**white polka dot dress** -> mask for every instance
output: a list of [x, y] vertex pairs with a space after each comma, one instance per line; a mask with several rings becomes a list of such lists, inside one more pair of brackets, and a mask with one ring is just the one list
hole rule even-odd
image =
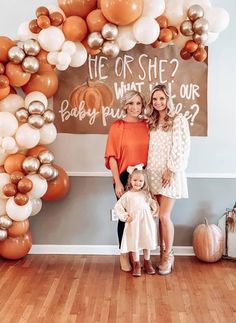
[[[181, 113], [175, 117], [171, 131], [163, 131], [161, 127], [151, 131], [150, 134], [150, 138], [148, 158], [147, 169], [147, 174], [151, 192], [155, 195], [160, 194], [175, 199], [184, 198], [188, 198], [188, 194], [187, 181], [185, 173], [190, 149], [190, 137], [188, 121]], [[164, 187], [162, 185], [162, 176], [165, 170], [170, 169], [174, 173], [168, 186]]]

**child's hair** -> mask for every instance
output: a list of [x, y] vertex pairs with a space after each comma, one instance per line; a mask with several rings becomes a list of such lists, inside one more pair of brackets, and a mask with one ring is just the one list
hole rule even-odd
[[170, 131], [168, 130], [172, 129], [174, 117], [175, 115], [174, 105], [170, 94], [167, 88], [164, 84], [161, 84], [157, 85], [153, 88], [150, 96], [150, 100], [148, 104], [148, 111], [147, 113], [148, 123], [151, 130], [157, 128], [159, 120], [159, 112], [153, 108], [153, 97], [154, 93], [158, 91], [162, 91], [166, 97], [167, 101], [167, 114], [164, 119], [164, 124], [161, 128], [165, 131]]
[[149, 188], [147, 176], [145, 170], [141, 170], [135, 169], [134, 170], [131, 174], [129, 174], [127, 183], [126, 187], [126, 191], [130, 190], [132, 189], [132, 185], [131, 182], [132, 178], [135, 174], [139, 174], [143, 175], [144, 179], [144, 184], [141, 190], [145, 193], [147, 201], [149, 201], [150, 198], [154, 198], [153, 197], [151, 193]]

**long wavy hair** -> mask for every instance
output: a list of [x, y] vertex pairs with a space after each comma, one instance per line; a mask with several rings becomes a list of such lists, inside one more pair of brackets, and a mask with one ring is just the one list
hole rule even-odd
[[144, 97], [139, 91], [131, 90], [129, 91], [127, 91], [123, 96], [121, 100], [121, 105], [122, 109], [126, 115], [127, 110], [127, 106], [132, 100], [135, 96], [139, 96], [141, 100], [142, 105], [141, 114], [142, 115], [143, 115], [146, 107], [146, 101]]
[[167, 113], [164, 119], [164, 123], [161, 128], [165, 131], [170, 131], [168, 130], [172, 129], [174, 117], [175, 117], [175, 111], [173, 102], [170, 94], [165, 84], [160, 84], [155, 86], [152, 90], [150, 97], [150, 101], [148, 103], [146, 116], [147, 116], [149, 128], [152, 130], [152, 129], [156, 129], [158, 126], [160, 116], [159, 111], [157, 111], [153, 106], [153, 102], [152, 104], [154, 94], [158, 91], [162, 91], [166, 97], [167, 101]]
[[141, 190], [142, 191], [145, 193], [145, 196], [148, 203], [150, 198], [154, 198], [150, 191], [148, 181], [147, 175], [145, 171], [146, 170], [141, 170], [135, 169], [130, 175], [129, 173], [127, 184], [125, 188], [126, 191], [128, 191], [132, 189], [133, 188], [131, 182], [132, 178], [135, 174], [139, 174], [143, 175], [144, 179], [144, 184]]

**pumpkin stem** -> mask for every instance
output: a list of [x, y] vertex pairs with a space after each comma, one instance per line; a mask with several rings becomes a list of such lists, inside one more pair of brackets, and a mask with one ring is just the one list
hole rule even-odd
[[208, 225], [208, 220], [205, 216], [204, 220], [205, 218], [205, 224]]

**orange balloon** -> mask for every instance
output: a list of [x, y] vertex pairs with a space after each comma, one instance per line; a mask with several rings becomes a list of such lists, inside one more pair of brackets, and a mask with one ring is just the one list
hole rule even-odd
[[87, 38], [83, 40], [82, 43], [86, 49], [88, 54], [92, 55], [96, 55], [100, 53], [101, 51], [101, 49], [93, 49], [90, 47], [89, 46], [87, 40]]
[[0, 243], [0, 253], [3, 258], [10, 259], [14, 260], [19, 259], [27, 255], [30, 250], [32, 246], [32, 237], [30, 231], [29, 231], [23, 235], [21, 235], [17, 237], [9, 237], [5, 240]]
[[2, 88], [0, 90], [0, 100], [1, 100], [7, 97], [10, 92], [11, 89], [10, 86], [6, 86], [8, 87]]
[[196, 43], [192, 40], [189, 40], [185, 43], [184, 48], [184, 49], [190, 53], [194, 53], [198, 48], [198, 44]]
[[8, 56], [8, 52], [10, 48], [14, 46], [14, 42], [9, 38], [4, 36], [0, 36], [0, 62], [7, 62], [9, 61]]
[[158, 23], [160, 27], [160, 29], [165, 28], [167, 28], [168, 24], [168, 20], [166, 16], [160, 15], [162, 16], [159, 16], [155, 19]]
[[103, 14], [106, 18], [109, 21], [115, 24], [120, 25], [125, 25], [129, 24], [133, 22], [141, 16], [143, 9], [143, 0], [101, 0], [101, 9]]
[[185, 48], [182, 48], [180, 52], [180, 55], [182, 59], [187, 60], [191, 59], [192, 55], [192, 54], [188, 52]]
[[74, 16], [72, 16], [67, 18], [63, 24], [62, 30], [68, 40], [76, 42], [81, 42], [87, 36], [88, 30], [87, 25], [84, 19], [80, 17]]
[[38, 145], [32, 148], [27, 151], [27, 156], [37, 157], [35, 158], [37, 158], [40, 152], [47, 150], [48, 150], [45, 146], [41, 145]]
[[29, 28], [31, 32], [36, 34], [40, 32], [41, 30], [42, 29], [38, 26], [37, 19], [34, 19], [30, 21], [29, 24]]
[[48, 201], [57, 200], [62, 198], [68, 193], [70, 185], [68, 176], [64, 169], [60, 167], [57, 165], [53, 164], [53, 166], [57, 169], [59, 174], [57, 178], [55, 180], [51, 181], [48, 182], [48, 188], [45, 194], [42, 198], [44, 200]]
[[197, 61], [201, 62], [205, 61], [207, 57], [207, 53], [205, 49], [203, 47], [199, 47], [193, 54], [194, 59]]
[[160, 33], [158, 39], [163, 42], [168, 42], [172, 40], [173, 35], [171, 30], [167, 28], [162, 28], [160, 31]]
[[23, 91], [27, 94], [33, 91], [39, 91], [43, 93], [48, 98], [53, 96], [56, 92], [58, 88], [58, 78], [54, 70], [50, 71], [49, 71], [41, 73], [37, 73], [33, 74], [29, 82], [24, 86], [23, 87]]
[[8, 197], [14, 196], [17, 193], [17, 189], [15, 184], [11, 183], [8, 183], [4, 185], [2, 189], [3, 194]]
[[5, 72], [5, 68], [4, 64], [0, 62], [0, 75], [4, 74]]
[[22, 206], [28, 203], [29, 199], [28, 195], [21, 193], [18, 192], [14, 197], [14, 201], [17, 205]]
[[101, 7], [101, 0], [97, 0], [97, 8], [100, 9]]
[[23, 172], [19, 171], [15, 171], [11, 173], [10, 178], [11, 183], [16, 184], [18, 184], [19, 181], [25, 177], [23, 176], [25, 176]]
[[5, 88], [9, 86], [9, 81], [7, 77], [8, 76], [2, 75], [0, 75], [0, 89], [1, 89]]
[[48, 63], [47, 58], [48, 52], [42, 49], [41, 49], [39, 53], [36, 57], [39, 61], [39, 68], [38, 73], [41, 74], [44, 72], [51, 71], [52, 71], [54, 66]]
[[18, 182], [17, 187], [19, 192], [23, 193], [27, 193], [32, 189], [33, 185], [32, 181], [29, 178], [25, 177], [23, 178]]
[[64, 19], [63, 15], [61, 13], [57, 12], [54, 12], [49, 15], [52, 27], [53, 26], [59, 26], [63, 23]]
[[18, 153], [14, 154], [13, 154], [7, 157], [4, 163], [4, 167], [6, 172], [10, 174], [16, 171], [20, 171], [23, 172], [22, 164], [25, 158], [26, 158], [25, 155]]
[[101, 32], [102, 29], [105, 24], [108, 23], [108, 20], [106, 19], [102, 13], [101, 9], [94, 9], [96, 10], [91, 11], [86, 18], [87, 25], [90, 32]]
[[97, 0], [58, 0], [58, 4], [59, 6], [64, 12], [66, 16], [75, 16], [86, 17], [90, 11], [91, 12], [94, 8], [95, 9], [97, 5]]
[[10, 85], [18, 87], [20, 87], [24, 85], [30, 80], [31, 74], [23, 71], [21, 65], [17, 65], [11, 62], [9, 62], [6, 66], [6, 74], [9, 80], [10, 84]]
[[7, 229], [8, 235], [10, 237], [17, 237], [22, 235], [26, 233], [28, 233], [27, 232], [29, 228], [29, 220], [27, 219], [23, 221], [13, 221], [11, 226]]

